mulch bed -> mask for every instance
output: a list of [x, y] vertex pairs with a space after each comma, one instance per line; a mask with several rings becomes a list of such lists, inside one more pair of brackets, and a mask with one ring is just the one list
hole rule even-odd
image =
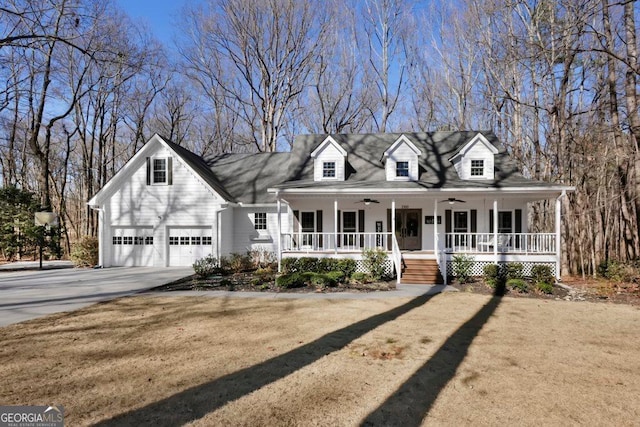
[[[276, 286], [274, 280], [263, 280], [258, 283], [254, 280], [255, 276], [251, 271], [222, 276], [215, 276], [205, 279], [193, 275], [175, 282], [151, 289], [164, 292], [179, 291], [227, 291], [250, 292], [323, 293], [354, 292], [366, 292], [387, 291], [396, 289], [395, 281], [386, 281], [369, 283], [341, 284], [331, 287], [322, 287], [310, 286], [286, 289]], [[633, 283], [615, 283], [599, 279], [574, 277], [565, 277], [561, 285], [554, 285], [552, 294], [546, 294], [533, 290], [525, 293], [510, 289], [505, 289], [505, 296], [520, 298], [534, 298], [546, 300], [586, 301], [597, 302], [606, 302], [636, 305], [640, 306], [640, 285]], [[450, 281], [449, 285], [461, 291], [489, 295], [494, 294], [495, 290], [485, 284], [482, 279], [477, 278], [469, 283], [460, 283], [455, 280]]]
[[161, 286], [151, 289], [155, 291], [227, 291], [250, 292], [275, 292], [298, 293], [326, 293], [349, 292], [366, 292], [387, 291], [396, 289], [395, 281], [385, 281], [368, 283], [346, 284], [341, 283], [331, 287], [327, 286], [323, 287], [310, 286], [286, 289], [276, 286], [274, 280], [264, 280], [257, 284], [252, 280], [256, 277], [251, 271], [222, 276], [215, 276], [205, 279], [199, 278], [195, 275]]
[[[602, 302], [618, 303], [636, 305], [640, 305], [640, 285], [632, 283], [615, 283], [599, 279], [585, 278], [571, 277], [564, 277], [561, 285], [554, 285], [552, 294], [546, 294], [533, 290], [526, 293], [511, 289], [505, 289], [505, 296], [520, 298], [534, 298], [548, 300], [556, 300], [579, 301]], [[472, 282], [464, 284], [460, 283], [454, 280], [448, 284], [463, 292], [469, 292], [489, 295], [494, 294], [494, 289], [485, 284], [482, 279], [477, 279]]]

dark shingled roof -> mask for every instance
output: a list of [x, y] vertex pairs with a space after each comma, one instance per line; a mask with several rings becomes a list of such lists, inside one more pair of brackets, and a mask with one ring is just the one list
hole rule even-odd
[[[334, 134], [330, 135], [347, 153], [347, 175], [344, 182], [313, 182], [313, 159], [309, 156], [329, 135], [303, 135], [296, 137], [293, 146], [291, 163], [293, 170], [289, 180], [273, 187], [282, 189], [295, 188], [380, 188], [449, 188], [453, 189], [464, 188], [510, 187], [535, 186], [549, 187], [554, 184], [526, 179], [492, 131], [459, 131], [454, 132], [404, 133], [366, 134]], [[495, 157], [495, 180], [461, 180], [449, 159], [456, 155], [463, 146], [478, 134], [482, 133], [487, 140], [497, 148], [499, 152]], [[419, 157], [420, 176], [418, 182], [386, 181], [383, 153], [404, 134], [423, 154]]]
[[[324, 134], [296, 136], [291, 153], [232, 153], [210, 156], [203, 158], [164, 138], [172, 149], [206, 182], [227, 201], [245, 203], [275, 203], [275, 195], [266, 191], [270, 188], [347, 189], [441, 189], [524, 187], [550, 187], [555, 184], [527, 179], [521, 173], [493, 132], [489, 131], [464, 131], [456, 132], [362, 134], [331, 134], [332, 138], [347, 152], [347, 175], [344, 182], [314, 182], [313, 159], [309, 155], [329, 136]], [[482, 133], [487, 140], [500, 151], [495, 157], [495, 180], [460, 180], [453, 165], [449, 160], [478, 133]], [[403, 134], [423, 153], [419, 158], [420, 175], [418, 181], [386, 181], [383, 153]]]
[[199, 176], [227, 201], [253, 204], [266, 203], [275, 203], [275, 196], [268, 193], [267, 189], [285, 181], [288, 177], [290, 153], [230, 153], [204, 157], [199, 156], [163, 137], [165, 141]]

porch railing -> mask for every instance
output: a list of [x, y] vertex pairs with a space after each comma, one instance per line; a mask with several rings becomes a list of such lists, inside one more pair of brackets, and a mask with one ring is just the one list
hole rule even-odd
[[447, 233], [445, 236], [445, 251], [451, 253], [493, 253], [497, 246], [498, 253], [533, 254], [553, 254], [556, 250], [556, 237], [554, 233], [498, 233], [496, 241], [494, 233]]
[[354, 233], [338, 233], [336, 245], [336, 234], [329, 232], [300, 232], [296, 233], [288, 233], [282, 234], [282, 247], [283, 251], [294, 252], [323, 252], [327, 251], [340, 252], [359, 252], [365, 249], [380, 248], [386, 250], [390, 249], [391, 237], [391, 233], [358, 232]]

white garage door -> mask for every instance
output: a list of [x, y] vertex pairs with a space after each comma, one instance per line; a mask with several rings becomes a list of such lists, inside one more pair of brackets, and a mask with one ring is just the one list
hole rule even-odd
[[114, 227], [112, 230], [112, 265], [117, 266], [153, 266], [153, 229], [150, 227], [136, 227], [122, 228]]
[[169, 228], [169, 266], [191, 266], [196, 260], [204, 257], [212, 253], [212, 231], [210, 227], [203, 228]]

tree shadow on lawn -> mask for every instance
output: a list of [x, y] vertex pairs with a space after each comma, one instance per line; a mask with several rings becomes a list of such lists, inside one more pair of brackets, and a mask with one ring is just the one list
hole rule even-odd
[[420, 426], [440, 393], [452, 378], [467, 355], [469, 347], [484, 325], [493, 314], [500, 303], [503, 293], [498, 291], [475, 315], [456, 330], [427, 362], [423, 365], [381, 405], [367, 416], [361, 424], [363, 426]]
[[196, 420], [234, 400], [238, 399], [271, 383], [283, 378], [333, 352], [340, 350], [353, 341], [379, 326], [391, 321], [408, 312], [423, 305], [438, 293], [429, 293], [417, 297], [402, 305], [388, 311], [370, 317], [323, 336], [314, 341], [281, 355], [258, 364], [224, 376], [210, 382], [184, 390], [169, 397], [98, 423], [98, 426], [112, 426], [136, 425], [156, 423], [160, 425], [178, 425]]

